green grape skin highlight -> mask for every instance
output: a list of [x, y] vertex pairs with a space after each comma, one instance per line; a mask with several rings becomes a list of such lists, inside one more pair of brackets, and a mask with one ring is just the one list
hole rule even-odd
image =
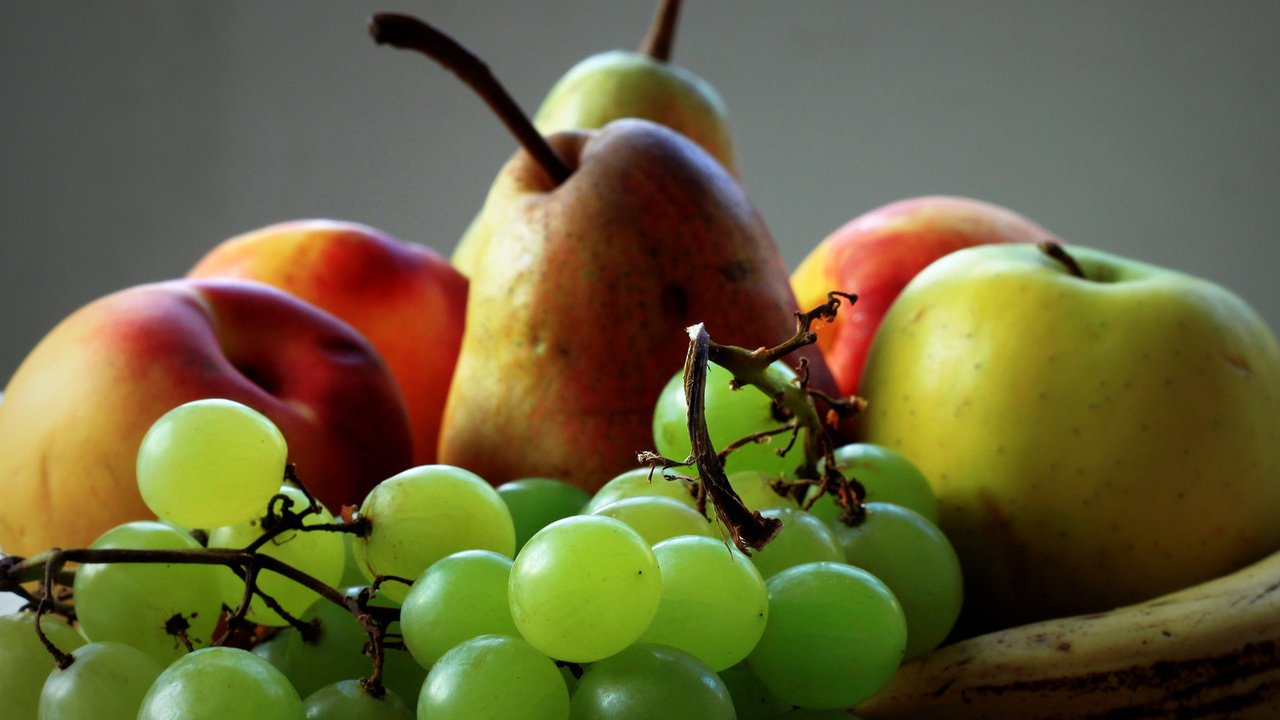
[[569, 716], [569, 692], [561, 672], [552, 660], [519, 637], [502, 635], [482, 635], [454, 647], [441, 657], [428, 674], [418, 699], [417, 712], [419, 720], [566, 720]]
[[226, 647], [209, 647], [187, 654], [167, 667], [151, 686], [143, 700], [136, 720], [238, 720], [242, 718], [256, 720], [302, 720], [305, 716], [301, 699], [286, 677], [268, 662], [249, 651]]
[[[19, 719], [36, 718], [42, 687], [56, 666], [53, 657], [39, 640], [34, 627], [36, 612], [21, 611], [9, 614], [0, 614], [0, 706], [6, 714]], [[45, 615], [40, 618], [41, 628], [53, 644], [64, 652], [71, 652], [85, 644], [86, 640], [61, 617]]]
[[886, 585], [866, 571], [843, 563], [821, 562], [794, 566], [767, 580], [770, 603], [769, 617], [764, 633], [747, 660], [753, 671], [780, 700], [813, 710], [845, 708], [871, 697], [888, 683], [903, 659], [907, 635], [906, 622], [900, 605]]
[[[371, 532], [355, 541], [353, 551], [361, 570], [370, 581], [378, 575], [390, 575], [414, 580], [434, 562], [453, 553], [470, 549], [490, 550], [511, 558], [515, 553], [515, 528], [510, 512], [498, 492], [479, 476], [460, 468], [444, 465], [426, 465], [409, 469], [377, 484], [360, 506], [360, 517], [371, 524]], [[400, 582], [387, 582], [380, 588], [393, 602], [403, 602], [409, 588]]]
[[[882, 446], [868, 443], [854, 443], [838, 447], [833, 454], [837, 467], [843, 475], [858, 480], [866, 492], [865, 502], [886, 502], [906, 507], [920, 514], [934, 524], [938, 523], [938, 503], [930, 482], [917, 467], [901, 453]], [[809, 511], [828, 522], [836, 522], [842, 510], [831, 496], [824, 495], [811, 504]], [[811, 488], [806, 500], [818, 494], [816, 488]]]
[[[695, 509], [697, 505], [694, 493], [695, 483], [677, 476], [666, 477], [661, 469], [652, 469], [645, 467], [626, 471], [612, 478], [598, 489], [581, 512], [586, 515], [606, 505], [628, 498], [644, 496], [656, 496], [669, 497]], [[678, 474], [686, 471], [696, 476], [696, 471], [691, 468], [678, 468], [671, 471]]]
[[452, 647], [472, 638], [487, 634], [518, 635], [513, 619], [507, 594], [513, 560], [500, 554], [482, 550], [469, 550], [448, 556], [434, 563], [414, 583], [401, 607], [400, 627], [406, 646], [420, 665], [429, 668]]
[[395, 693], [387, 689], [382, 697], [376, 699], [362, 688], [359, 681], [354, 679], [341, 681], [321, 688], [302, 701], [307, 720], [414, 720], [416, 713]]
[[513, 562], [509, 587], [512, 617], [521, 635], [535, 648], [554, 659], [580, 663], [597, 661], [620, 651], [639, 639], [654, 617], [661, 601], [661, 575], [654, 552], [641, 536], [621, 521], [597, 515], [580, 515], [554, 522], [532, 537]]
[[579, 513], [590, 500], [590, 494], [581, 488], [560, 480], [549, 478], [522, 478], [503, 483], [497, 487], [497, 491], [507, 506], [512, 517], [516, 533], [516, 549], [521, 548], [534, 533], [554, 521]]
[[736, 720], [732, 697], [718, 675], [695, 657], [681, 650], [663, 645], [637, 644], [590, 666], [582, 676], [572, 698], [570, 717], [574, 720]]
[[712, 537], [715, 526], [696, 510], [675, 499], [659, 496], [641, 496], [622, 499], [594, 510], [592, 514], [610, 517], [622, 521], [642, 536], [651, 546], [668, 539], [684, 535]]
[[164, 668], [144, 652], [123, 643], [103, 642], [87, 644], [72, 651], [75, 660], [65, 669], [55, 669], [46, 680], [40, 693], [39, 720], [135, 720], [143, 698]]
[[[91, 640], [123, 642], [144, 651], [164, 666], [186, 652], [177, 639], [166, 631], [166, 623], [176, 615], [182, 615], [189, 625], [187, 635], [195, 646], [209, 643], [221, 609], [221, 589], [236, 576], [226, 567], [200, 564], [136, 563], [84, 563], [77, 570], [73, 588], [80, 630]], [[200, 544], [186, 532], [166, 523], [154, 521], [135, 521], [111, 528], [91, 544], [93, 549], [200, 550]]]
[[750, 559], [766, 580], [781, 571], [794, 566], [812, 562], [843, 562], [845, 557], [832, 528], [812, 514], [793, 508], [767, 508], [759, 512], [763, 517], [777, 519], [783, 524], [776, 536], [763, 548], [753, 553]]
[[260, 412], [235, 401], [214, 398], [198, 400], [180, 405], [161, 416], [145, 434], [138, 451], [136, 472], [139, 490], [144, 502], [159, 518], [187, 528], [212, 528], [239, 523], [260, 514], [283, 480], [288, 453], [285, 438], [273, 422]]
[[662, 578], [662, 599], [657, 614], [639, 641], [644, 643], [667, 645], [689, 653], [716, 671], [724, 670], [742, 661], [750, 652], [764, 631], [768, 612], [768, 595], [764, 580], [757, 569], [741, 551], [731, 548], [723, 540], [708, 537], [684, 536], [660, 542], [654, 548]]
[[963, 597], [963, 586], [960, 563], [952, 546], [941, 530], [918, 513], [893, 503], [865, 503], [866, 519], [856, 527], [842, 525], [836, 526], [836, 535], [845, 553], [845, 562], [868, 571], [886, 584], [901, 604], [907, 623], [908, 634], [905, 657], [909, 660], [937, 647], [944, 641], [960, 614]]
[[[785, 421], [775, 418], [771, 399], [755, 387], [747, 385], [735, 391], [731, 386], [732, 373], [711, 362], [708, 366], [705, 395], [705, 417], [712, 444], [718, 451], [748, 435], [782, 426]], [[687, 404], [683, 383], [683, 373], [676, 373], [662, 390], [656, 403], [653, 422], [654, 441], [658, 452], [668, 458], [683, 461], [691, 452], [687, 421]], [[732, 473], [747, 470], [755, 470], [771, 476], [790, 476], [802, 461], [801, 454], [805, 434], [803, 430], [797, 444], [784, 456], [779, 456], [776, 451], [785, 447], [789, 437], [787, 433], [772, 437], [766, 442], [748, 444], [733, 451], [724, 462], [726, 472]], [[796, 382], [796, 373], [781, 361], [771, 364], [767, 372], [776, 383], [784, 384]]]
[[[260, 554], [274, 558], [332, 587], [341, 581], [346, 561], [342, 533], [326, 531], [303, 531], [291, 530], [273, 538], [258, 549]], [[257, 576], [256, 585], [261, 591], [275, 600], [290, 616], [298, 617], [321, 598], [313, 590], [271, 570], [263, 570]], [[266, 510], [265, 505], [262, 513], [250, 520], [210, 531], [208, 545], [212, 548], [244, 548], [262, 536]], [[251, 601], [247, 618], [254, 622], [270, 626], [283, 626], [289, 623], [256, 596]], [[244, 583], [234, 576], [230, 576], [230, 581], [223, 584], [223, 601], [228, 607], [237, 608], [243, 600]], [[306, 496], [297, 486], [286, 485], [278, 487], [278, 493], [289, 499], [292, 512], [301, 512], [309, 506]], [[319, 506], [319, 512], [307, 515], [302, 521], [304, 526], [331, 524], [335, 519], [324, 506]]]

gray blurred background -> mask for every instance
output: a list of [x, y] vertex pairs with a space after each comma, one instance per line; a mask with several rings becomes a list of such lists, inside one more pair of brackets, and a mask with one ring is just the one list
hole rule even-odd
[[[283, 219], [324, 216], [360, 221], [449, 252], [515, 144], [477, 98], [422, 57], [373, 46], [364, 30], [373, 10], [414, 11], [454, 34], [484, 58], [530, 112], [553, 82], [576, 61], [596, 51], [637, 45], [653, 12], [650, 0], [508, 2], [403, 0], [398, 3], [297, 0], [57, 2], [49, 0], [7, 0], [0, 8], [0, 195], [4, 224], [0, 254], [0, 384], [55, 322], [89, 300], [130, 285], [182, 275], [207, 249], [227, 237]], [[1280, 294], [1275, 277], [1280, 227], [1280, 2], [878, 2], [843, 0], [686, 0], [674, 59], [713, 82], [729, 105], [742, 175], [792, 267], [826, 234], [861, 212], [899, 198], [932, 193], [971, 195], [1018, 210], [1065, 238], [1210, 278], [1234, 289], [1280, 328]]]

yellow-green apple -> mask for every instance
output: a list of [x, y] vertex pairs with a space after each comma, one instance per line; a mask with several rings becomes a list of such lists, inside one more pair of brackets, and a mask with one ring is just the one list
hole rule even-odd
[[1218, 284], [1080, 246], [1052, 255], [1034, 245], [1004, 244], [965, 248], [934, 262], [907, 285], [884, 318], [868, 356], [862, 390], [869, 403], [861, 424], [865, 439], [898, 450], [916, 464], [936, 488], [941, 526], [958, 550], [966, 580], [966, 612], [974, 630], [1046, 617], [1104, 610], [1161, 594], [1231, 571], [1280, 547], [1280, 348], [1269, 327], [1246, 303]]
[[1048, 231], [1014, 211], [984, 201], [954, 196], [924, 196], [897, 201], [862, 214], [830, 234], [812, 250], [792, 274], [792, 287], [802, 308], [814, 307], [825, 301], [827, 292], [834, 290], [856, 294], [858, 298], [851, 308], [842, 308], [834, 322], [818, 332], [818, 342], [843, 394], [849, 395], [857, 393], [867, 350], [882, 317], [905, 284], [929, 263], [953, 251], [974, 245], [1016, 242], [1036, 242], [1052, 238]]
[[226, 240], [207, 253], [187, 275], [191, 277], [237, 277], [269, 283], [341, 318], [364, 335], [384, 359], [403, 396], [411, 424], [415, 465], [434, 463], [441, 418], [462, 337], [468, 281], [438, 252], [419, 244], [403, 241], [364, 224], [315, 218], [275, 224]]
[[359, 503], [373, 485], [412, 464], [408, 422], [400, 396], [380, 357], [359, 333], [333, 316], [266, 284], [239, 280], [176, 280], [127, 288], [92, 302], [63, 319], [26, 357], [8, 383], [0, 413], [0, 477], [4, 477], [4, 501], [0, 503], [0, 547], [19, 556], [55, 546], [84, 546], [114, 524], [152, 516], [141, 501], [135, 478], [136, 455], [143, 435], [155, 420], [175, 406], [198, 398], [219, 397], [240, 401], [266, 414], [283, 431], [299, 475], [328, 507]]

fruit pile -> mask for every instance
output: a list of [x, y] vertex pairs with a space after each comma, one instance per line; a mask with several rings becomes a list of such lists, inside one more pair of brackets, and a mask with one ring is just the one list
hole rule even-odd
[[642, 52], [596, 55], [567, 73], [530, 121], [481, 62], [450, 37], [408, 15], [377, 14], [369, 27], [376, 42], [429, 55], [474, 88], [520, 141], [451, 259], [363, 225], [327, 220], [285, 222], [229, 239], [198, 261], [185, 278], [121, 290], [72, 313], [29, 353], [0, 399], [0, 593], [23, 608], [0, 618], [0, 705], [7, 718], [571, 718], [575, 720], [881, 718], [1280, 717], [1280, 343], [1254, 311], [1227, 290], [1199, 279], [1068, 243], [1008, 209], [961, 197], [915, 197], [865, 213], [823, 240], [791, 275], [736, 175], [723, 104], [706, 82], [668, 61], [678, 2], [665, 1]]

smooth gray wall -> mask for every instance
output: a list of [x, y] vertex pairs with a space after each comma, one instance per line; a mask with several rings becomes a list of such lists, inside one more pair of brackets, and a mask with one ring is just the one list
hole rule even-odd
[[[592, 52], [637, 44], [653, 9], [647, 0], [512, 2], [150, 1], [86, 3], [8, 0], [0, 7], [0, 160], [4, 227], [0, 258], [0, 384], [56, 321], [97, 296], [134, 284], [182, 275], [204, 251], [226, 237], [286, 218], [321, 216], [358, 220], [449, 251], [515, 144], [469, 90], [419, 56], [373, 46], [365, 32], [366, 17], [375, 10], [413, 11], [440, 25], [480, 53], [529, 110], [568, 67]], [[964, 194], [1006, 205], [1040, 222], [1061, 237], [1208, 277], [1236, 290], [1280, 328], [1277, 233], [1280, 217], [1280, 2], [880, 2], [845, 0], [686, 0], [675, 60], [715, 83], [730, 106], [744, 181], [793, 267], [821, 237], [861, 212], [899, 198], [930, 193]]]

